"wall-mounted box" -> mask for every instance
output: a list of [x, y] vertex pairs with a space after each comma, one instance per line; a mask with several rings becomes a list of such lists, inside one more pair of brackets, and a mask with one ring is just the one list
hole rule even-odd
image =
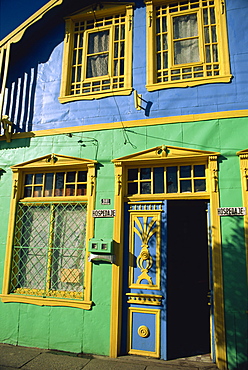
[[113, 240], [111, 239], [99, 239], [92, 238], [89, 242], [89, 252], [91, 253], [100, 254], [98, 253], [112, 254], [113, 252]]

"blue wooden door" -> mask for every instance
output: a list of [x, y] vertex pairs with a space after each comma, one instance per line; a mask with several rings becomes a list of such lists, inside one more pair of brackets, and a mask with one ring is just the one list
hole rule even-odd
[[125, 235], [129, 235], [129, 240], [126, 236], [125, 245], [125, 253], [126, 261], [124, 271], [124, 278], [127, 284], [127, 288], [124, 293], [124, 311], [126, 306], [127, 316], [123, 315], [124, 319], [123, 326], [127, 328], [127, 353], [148, 356], [166, 359], [166, 205], [166, 201], [150, 201], [148, 202], [133, 202], [127, 205], [126, 214], [126, 221]]

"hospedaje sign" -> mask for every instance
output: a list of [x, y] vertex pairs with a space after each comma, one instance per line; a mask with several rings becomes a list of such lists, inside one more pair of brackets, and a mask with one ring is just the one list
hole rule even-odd
[[217, 209], [219, 217], [220, 216], [242, 216], [246, 215], [246, 207], [222, 207]]
[[116, 210], [112, 209], [101, 209], [97, 210], [93, 210], [92, 213], [92, 217], [97, 218], [98, 218], [115, 217], [116, 215]]

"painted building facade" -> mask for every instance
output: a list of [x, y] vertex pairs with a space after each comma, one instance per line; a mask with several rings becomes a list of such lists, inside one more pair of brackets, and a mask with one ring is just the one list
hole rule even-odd
[[[29, 8], [26, 18], [19, 13], [14, 27], [4, 29], [0, 47], [0, 115], [1, 119], [0, 208], [2, 223], [0, 239], [0, 279], [1, 283], [0, 320], [0, 342], [18, 345], [115, 356], [128, 353], [167, 359], [210, 353], [220, 369], [245, 369], [247, 365], [247, 220], [248, 96], [248, 37], [245, 32], [248, 21], [248, 5], [246, 0], [158, 0], [123, 2], [107, 2], [52, 0], [41, 4], [41, 9]], [[10, 11], [8, 3], [3, 1], [3, 11]]]

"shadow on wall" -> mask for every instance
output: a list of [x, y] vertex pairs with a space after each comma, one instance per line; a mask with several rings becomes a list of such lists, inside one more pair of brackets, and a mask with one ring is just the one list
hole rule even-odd
[[13, 123], [13, 133], [31, 131], [34, 113], [34, 104], [36, 89], [38, 69], [39, 65], [48, 61], [55, 47], [63, 41], [64, 33], [64, 25], [58, 17], [57, 23], [47, 22], [45, 28], [43, 27], [41, 32], [39, 21], [26, 31], [21, 41], [11, 45], [9, 72], [5, 94], [5, 101], [3, 113], [9, 116], [9, 120]]
[[237, 216], [235, 217], [222, 217], [221, 222], [224, 236], [222, 241], [223, 257], [224, 292], [225, 304], [226, 335], [228, 359], [228, 368], [231, 370], [248, 370], [248, 329], [247, 310], [248, 306], [247, 287], [247, 279], [246, 252], [244, 236], [244, 229], [243, 218]]

